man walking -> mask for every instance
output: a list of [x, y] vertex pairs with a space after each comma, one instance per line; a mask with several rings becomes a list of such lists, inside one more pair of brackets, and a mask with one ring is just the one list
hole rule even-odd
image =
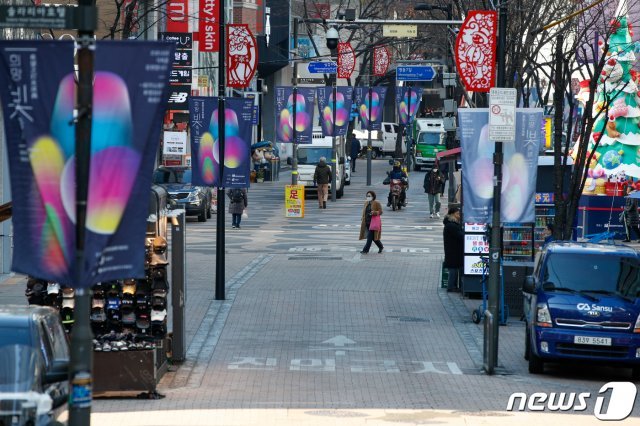
[[321, 209], [326, 209], [326, 204], [328, 196], [328, 188], [331, 181], [332, 176], [332, 172], [331, 167], [327, 165], [326, 161], [326, 157], [320, 157], [318, 165], [316, 167], [313, 178], [314, 181], [317, 185], [317, 191], [319, 207]]
[[430, 213], [430, 218], [440, 217], [440, 213], [441, 203], [440, 198], [444, 181], [444, 176], [438, 166], [438, 162], [435, 162], [431, 170], [425, 175], [423, 187], [428, 196], [429, 209]]
[[360, 143], [358, 139], [352, 134], [351, 136], [350, 143], [351, 172], [355, 172], [356, 160], [359, 154], [360, 150]]

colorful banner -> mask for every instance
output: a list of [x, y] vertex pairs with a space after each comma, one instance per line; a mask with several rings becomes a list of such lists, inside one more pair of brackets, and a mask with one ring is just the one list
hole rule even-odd
[[251, 165], [250, 152], [252, 129], [253, 99], [227, 98], [225, 102], [225, 139], [223, 180], [219, 179], [219, 154], [218, 97], [191, 97], [189, 103], [191, 135], [192, 181], [194, 185], [230, 188], [248, 188]]
[[98, 42], [96, 46], [92, 123], [90, 171], [86, 222], [85, 255], [81, 281], [75, 279], [75, 138], [74, 113], [76, 97], [76, 87], [73, 63], [73, 44], [69, 42], [17, 41], [3, 41], [0, 45], [0, 95], [4, 112], [13, 199], [14, 253], [12, 270], [43, 279], [77, 287], [87, 287], [98, 282], [127, 278], [144, 277], [144, 247], [142, 243], [147, 227], [148, 203], [152, 172], [161, 128], [153, 123], [161, 123], [166, 103], [171, 58], [174, 46], [168, 43], [142, 42]]
[[419, 109], [422, 98], [423, 87], [396, 87], [396, 103], [398, 111], [399, 124], [406, 125], [410, 123], [416, 116], [416, 113]]
[[245, 88], [249, 86], [257, 68], [258, 62], [258, 51], [256, 41], [247, 24], [229, 24], [227, 27], [227, 64], [226, 68], [227, 86], [237, 88]]
[[276, 138], [278, 142], [294, 142], [300, 144], [308, 144], [312, 143], [313, 116], [315, 104], [315, 92], [313, 88], [297, 88], [296, 101], [296, 130], [295, 141], [293, 141], [293, 87], [277, 86], [275, 93]]
[[[336, 131], [335, 136], [345, 136], [347, 131], [347, 127], [349, 123], [349, 116], [351, 108], [353, 95], [353, 88], [348, 86], [336, 87], [336, 99], [335, 103], [336, 109], [335, 117]], [[320, 120], [323, 133], [324, 136], [333, 136], [333, 127], [334, 129], [333, 116], [334, 101], [333, 94], [333, 87], [316, 87], [318, 106], [318, 110], [321, 118]]]
[[456, 39], [455, 50], [455, 60], [460, 78], [467, 91], [489, 92], [495, 81], [496, 61], [497, 17], [497, 11], [482, 10], [480, 11], [470, 11], [461, 27]]
[[285, 185], [285, 217], [300, 218], [304, 218], [305, 194], [305, 189], [304, 185]]
[[[504, 158], [501, 203], [501, 223], [528, 223], [535, 222], [534, 205], [539, 146], [544, 137], [541, 127], [543, 109], [516, 109], [516, 143], [503, 143]], [[463, 177], [463, 191], [464, 195], [463, 214], [465, 222], [490, 223], [492, 214], [493, 182], [494, 172], [493, 157], [495, 142], [488, 139], [489, 132], [488, 125], [489, 114], [488, 109], [459, 109], [458, 114], [461, 135], [462, 163], [466, 165]]]
[[369, 107], [371, 107], [371, 130], [381, 130], [382, 115], [387, 87], [372, 87], [372, 92], [371, 105], [369, 101], [369, 87], [356, 87], [354, 90], [354, 103], [357, 105], [362, 125], [362, 129], [368, 129], [369, 113]]
[[199, 0], [198, 40], [199, 44], [198, 50], [201, 52], [219, 52], [219, 36], [218, 32], [219, 10], [218, 0]]

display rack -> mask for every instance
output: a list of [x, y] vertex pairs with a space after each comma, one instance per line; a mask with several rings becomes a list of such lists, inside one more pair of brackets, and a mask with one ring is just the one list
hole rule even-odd
[[503, 227], [502, 238], [502, 255], [505, 262], [528, 262], [534, 259], [533, 239], [534, 229], [534, 225], [529, 223], [505, 223]]
[[536, 204], [535, 209], [536, 220], [535, 225], [534, 236], [535, 234], [534, 246], [536, 251], [543, 245], [544, 241], [544, 237], [543, 233], [546, 228], [547, 224], [553, 223], [555, 216], [555, 206], [552, 204]]

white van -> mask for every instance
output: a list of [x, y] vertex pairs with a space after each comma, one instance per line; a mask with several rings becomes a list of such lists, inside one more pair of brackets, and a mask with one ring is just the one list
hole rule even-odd
[[[342, 136], [336, 137], [336, 155], [335, 162], [331, 162], [332, 146], [332, 138], [323, 136], [322, 131], [320, 127], [314, 127], [312, 140], [312, 144], [300, 144], [297, 149], [298, 171], [298, 184], [305, 186], [305, 191], [309, 191], [318, 187], [313, 183], [313, 176], [320, 157], [326, 157], [328, 165], [333, 168], [337, 164], [336, 183], [337, 190], [335, 198], [341, 198], [344, 193], [344, 187], [346, 183], [346, 171], [345, 167], [346, 159], [346, 139]], [[333, 190], [331, 183], [328, 187]]]
[[[394, 157], [397, 137], [399, 130], [398, 124], [390, 122], [381, 122], [381, 130], [373, 130], [371, 134], [372, 142], [372, 158], [381, 157], [387, 155]], [[368, 141], [368, 131], [366, 130], [354, 130], [353, 134], [359, 141], [363, 151], [366, 153], [366, 149]], [[402, 147], [402, 153], [406, 154], [406, 144], [403, 140]]]

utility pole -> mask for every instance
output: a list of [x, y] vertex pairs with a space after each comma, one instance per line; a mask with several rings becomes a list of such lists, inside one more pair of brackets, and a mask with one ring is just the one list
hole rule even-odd
[[[499, 313], [501, 262], [501, 225], [500, 220], [502, 177], [503, 151], [502, 141], [495, 141], [494, 164], [494, 177], [492, 222], [489, 255], [488, 309], [493, 320], [489, 329], [489, 334], [485, 339], [487, 359], [485, 365], [488, 374], [493, 374], [498, 364], [499, 318]], [[507, 14], [506, 0], [502, 0], [499, 7], [498, 44], [497, 59], [498, 64], [497, 75], [497, 87], [505, 87], [506, 82], [505, 69], [506, 62], [505, 57]]]
[[74, 310], [76, 318], [71, 338], [70, 364], [69, 373], [70, 393], [68, 405], [70, 426], [81, 426], [90, 424], [92, 398], [93, 334], [89, 325], [90, 311], [91, 289], [83, 287], [83, 268], [85, 257], [84, 248], [90, 165], [93, 89], [95, 40], [94, 36], [97, 20], [97, 11], [93, 0], [80, 0], [78, 6], [78, 48], [77, 52], [78, 70], [77, 108], [78, 114], [75, 131], [76, 142], [75, 146], [76, 166], [75, 174], [76, 182], [76, 237], [75, 280], [76, 284]]
[[292, 138], [293, 151], [292, 166], [292, 185], [297, 185], [298, 181], [298, 161], [297, 154], [298, 148], [296, 139], [297, 137], [296, 131], [297, 99], [297, 74], [298, 62], [296, 57], [298, 50], [298, 30], [299, 18], [295, 17], [293, 25], [293, 33], [294, 53], [292, 82], [293, 88], [293, 105], [292, 103], [293, 110], [292, 115], [293, 119]]
[[215, 288], [215, 300], [225, 300], [225, 200], [224, 173], [225, 151], [225, 79], [226, 63], [225, 45], [226, 31], [225, 24], [226, 18], [225, 1], [220, 0], [218, 5], [219, 7], [219, 22], [218, 33], [219, 37], [218, 82], [218, 149], [219, 149], [218, 160], [219, 174], [217, 192], [216, 231], [216, 265]]
[[332, 165], [332, 185], [331, 198], [332, 202], [336, 202], [337, 184], [337, 169], [338, 161], [336, 161], [336, 108], [337, 86], [336, 88], [337, 80], [337, 75], [333, 78], [332, 91], [333, 100], [332, 103], [332, 159], [331, 158]]
[[368, 130], [367, 153], [367, 172], [366, 185], [371, 187], [372, 163], [372, 144], [371, 137], [372, 103], [372, 96], [373, 74], [373, 56], [374, 48], [373, 44], [374, 40], [373, 31], [370, 35], [370, 41], [371, 51], [369, 61], [368, 92], [369, 99], [368, 106]]

